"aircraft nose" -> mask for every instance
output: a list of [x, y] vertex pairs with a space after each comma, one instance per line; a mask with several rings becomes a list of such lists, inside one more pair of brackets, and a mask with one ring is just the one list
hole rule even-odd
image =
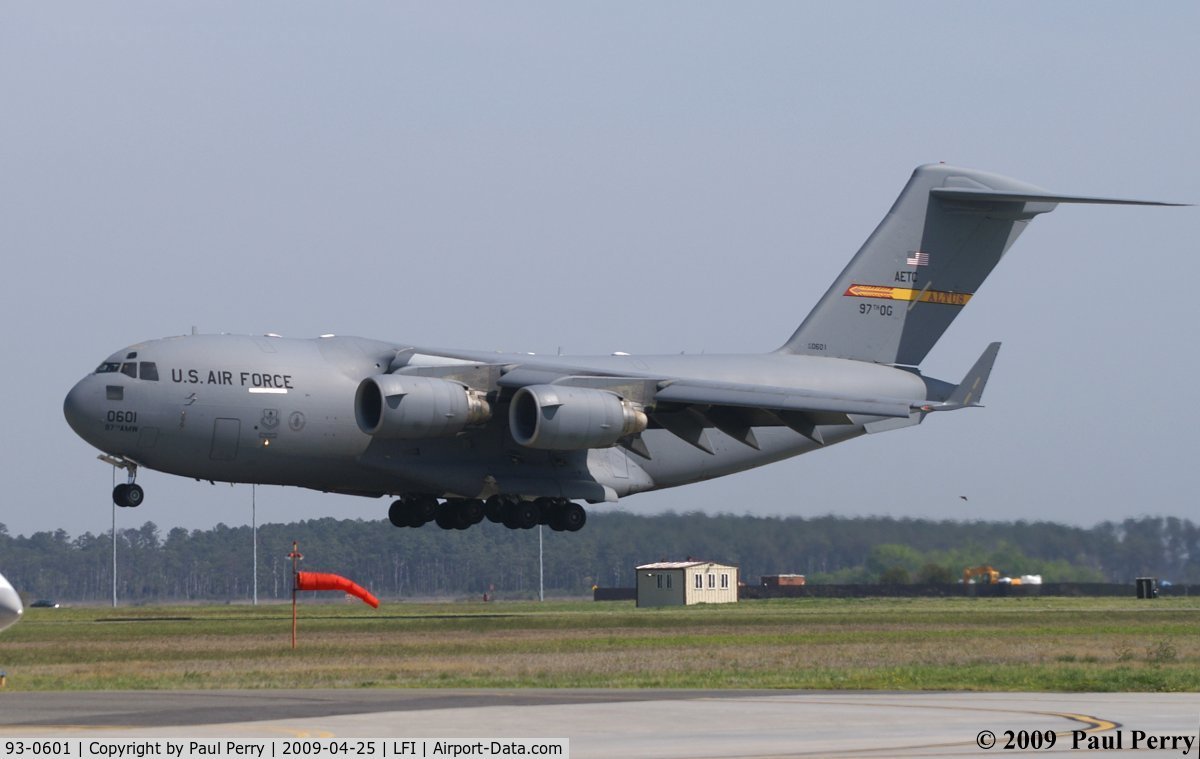
[[15, 592], [11, 591], [0, 590], [0, 629], [4, 629], [20, 620], [23, 614], [23, 608], [18, 597]]
[[95, 419], [95, 411], [98, 406], [96, 395], [96, 387], [89, 376], [77, 383], [69, 392], [64, 401], [63, 412], [68, 423], [79, 436], [90, 442], [88, 432], [91, 424]]
[[23, 608], [19, 596], [10, 584], [0, 574], [0, 630], [13, 624], [20, 619], [23, 613]]

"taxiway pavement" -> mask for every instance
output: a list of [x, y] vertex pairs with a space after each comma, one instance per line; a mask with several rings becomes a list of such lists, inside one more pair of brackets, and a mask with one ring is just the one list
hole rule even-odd
[[[569, 740], [570, 757], [660, 757], [664, 759], [723, 757], [883, 757], [1081, 754], [1121, 738], [1121, 748], [1102, 751], [1105, 757], [1132, 754], [1133, 738], [1157, 736], [1192, 736], [1190, 752], [1183, 754], [1184, 738], [1176, 739], [1175, 749], [1156, 749], [1157, 756], [1197, 756], [1200, 752], [1200, 694], [895, 693], [877, 692], [634, 690], [406, 690], [214, 691], [38, 693], [0, 692], [0, 736], [76, 738], [97, 735], [110, 742], [178, 738], [209, 740], [361, 739], [384, 740]], [[1009, 734], [1022, 735], [1055, 734], [1053, 749], [1004, 750]], [[997, 743], [983, 749], [991, 735]]]

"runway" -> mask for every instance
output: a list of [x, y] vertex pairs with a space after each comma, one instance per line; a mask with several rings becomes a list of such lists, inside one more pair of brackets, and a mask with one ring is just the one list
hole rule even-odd
[[[723, 757], [867, 757], [980, 756], [988, 753], [1057, 754], [1113, 747], [1104, 756], [1131, 754], [1154, 742], [1161, 756], [1196, 756], [1200, 751], [1200, 694], [891, 693], [879, 692], [546, 690], [314, 690], [310, 691], [213, 691], [41, 693], [0, 692], [0, 734], [5, 738], [99, 739], [110, 742], [181, 738], [216, 741], [310, 739], [387, 741], [396, 750], [400, 741], [568, 741], [570, 757], [660, 757], [664, 759]], [[1029, 748], [1036, 732], [1041, 750]]]

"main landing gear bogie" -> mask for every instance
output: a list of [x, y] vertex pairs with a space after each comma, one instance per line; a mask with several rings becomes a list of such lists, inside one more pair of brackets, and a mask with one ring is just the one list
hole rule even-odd
[[388, 514], [389, 522], [398, 527], [420, 527], [432, 521], [443, 529], [465, 530], [487, 518], [489, 522], [501, 524], [510, 529], [531, 529], [541, 523], [556, 531], [578, 531], [586, 522], [586, 512], [582, 506], [566, 499], [542, 498], [530, 501], [506, 496], [494, 496], [484, 501], [476, 499], [447, 499], [440, 503], [431, 496], [411, 496], [395, 500], [391, 505]]
[[394, 526], [401, 527], [419, 527], [434, 519], [439, 512], [439, 505], [435, 498], [423, 496], [395, 500], [391, 505], [388, 514], [389, 519]]

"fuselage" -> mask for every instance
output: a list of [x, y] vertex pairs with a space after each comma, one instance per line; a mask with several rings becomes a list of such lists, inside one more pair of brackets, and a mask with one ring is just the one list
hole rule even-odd
[[[915, 373], [891, 367], [839, 359], [776, 354], [729, 356], [539, 356], [420, 348], [354, 337], [291, 339], [273, 336], [193, 335], [146, 341], [115, 352], [70, 391], [63, 406], [68, 422], [83, 439], [108, 454], [154, 470], [205, 480], [299, 486], [318, 490], [369, 495], [422, 493], [442, 497], [480, 498], [497, 491], [602, 501], [643, 491], [686, 484], [758, 466], [821, 447], [811, 439], [779, 424], [756, 429], [757, 449], [714, 432], [710, 437], [712, 453], [701, 450], [660, 428], [643, 432], [649, 459], [618, 446], [576, 451], [534, 451], [516, 444], [508, 430], [506, 414], [498, 411], [486, 425], [452, 437], [420, 440], [379, 440], [363, 432], [355, 421], [355, 392], [365, 378], [386, 373], [400, 352], [408, 352], [407, 367], [499, 364], [562, 374], [595, 372], [634, 377], [683, 377], [833, 393], [866, 394], [918, 400], [927, 396], [928, 382]], [[822, 444], [827, 445], [861, 435], [870, 418], [826, 428]]]

